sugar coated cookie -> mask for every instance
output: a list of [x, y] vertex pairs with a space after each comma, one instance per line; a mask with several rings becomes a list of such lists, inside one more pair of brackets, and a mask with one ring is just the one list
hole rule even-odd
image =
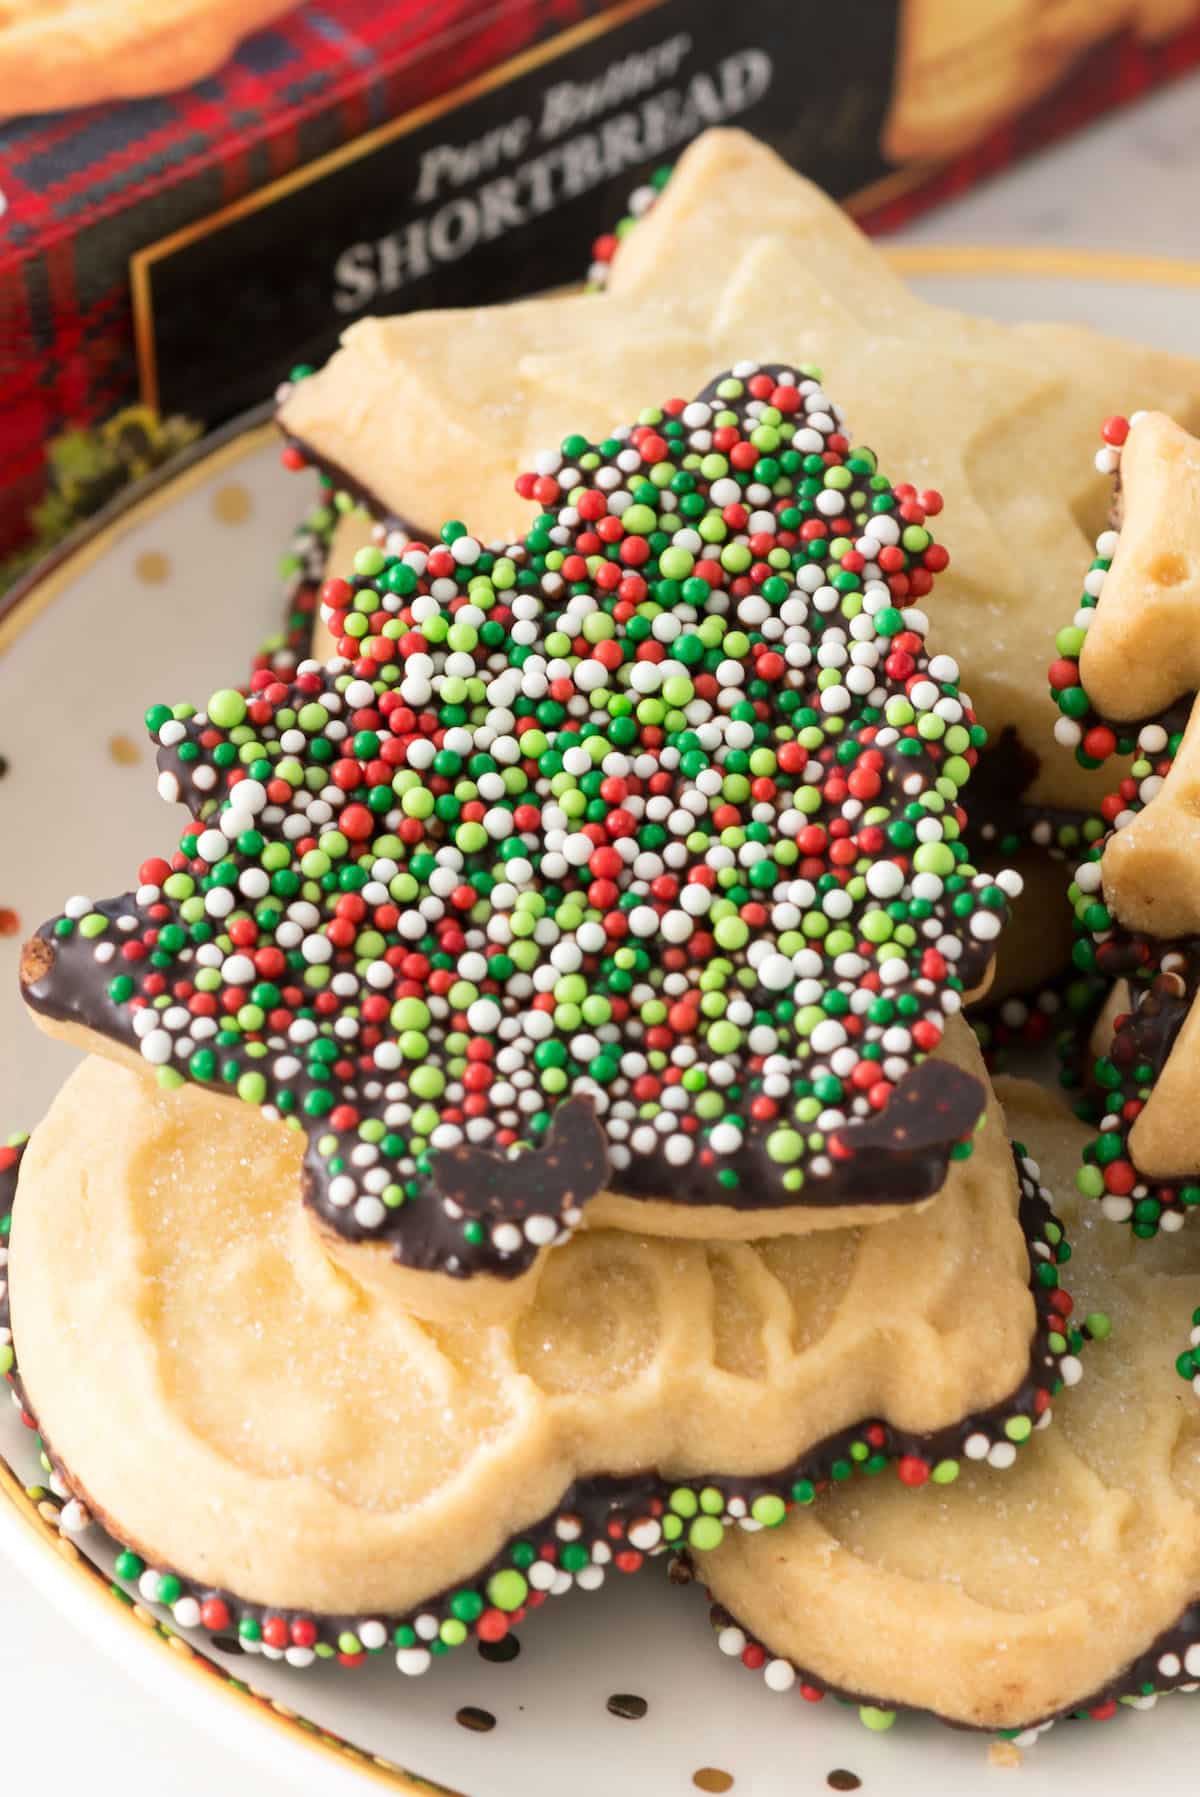
[[[876, 1228], [748, 1244], [698, 1244], [587, 1230], [551, 1259], [529, 1312], [492, 1327], [423, 1325], [328, 1261], [294, 1203], [300, 1144], [249, 1107], [216, 1106], [197, 1088], [164, 1093], [145, 1072], [92, 1057], [73, 1074], [25, 1153], [11, 1236], [11, 1317], [20, 1367], [17, 1403], [43, 1434], [66, 1529], [100, 1521], [124, 1545], [117, 1572], [176, 1616], [296, 1662], [389, 1649], [408, 1673], [462, 1640], [495, 1638], [553, 1591], [593, 1585], [667, 1547], [713, 1545], [731, 1525], [776, 1523], [790, 1500], [896, 1462], [904, 1485], [945, 1482], [968, 1460], [1008, 1468], [1061, 1387], [1079, 1376], [1070, 1300], [1058, 1281], [1067, 1246], [1027, 1171], [1017, 1174], [995, 1100], [974, 1157], [954, 1165], [936, 1205]], [[12, 1375], [8, 1296], [0, 1283], [0, 1355]], [[957, 1023], [954, 1049], [982, 1074], [965, 1025]], [[0, 1207], [0, 1257], [14, 1185], [10, 1165]]]

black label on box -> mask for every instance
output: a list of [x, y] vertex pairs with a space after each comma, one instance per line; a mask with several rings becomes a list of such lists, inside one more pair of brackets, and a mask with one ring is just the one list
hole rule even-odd
[[251, 202], [138, 254], [132, 267], [144, 397], [162, 408], [212, 421], [263, 399], [297, 362], [321, 363], [347, 324], [366, 313], [492, 303], [583, 279], [594, 240], [622, 215], [628, 195], [709, 125], [737, 124], [767, 140], [790, 162], [840, 197], [859, 190], [885, 172], [878, 141], [892, 83], [896, 8], [879, 0], [840, 0], [836, 8], [809, 9], [792, 0], [638, 0], [530, 51], [487, 77], [256, 194]]

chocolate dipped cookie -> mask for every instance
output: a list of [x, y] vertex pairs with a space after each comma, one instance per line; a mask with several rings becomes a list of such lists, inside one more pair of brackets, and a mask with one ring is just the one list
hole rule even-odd
[[[1039, 1434], [1008, 1479], [994, 1482], [971, 1471], [912, 1502], [882, 1484], [866, 1500], [855, 1490], [832, 1491], [770, 1533], [740, 1533], [697, 1562], [715, 1600], [713, 1619], [720, 1649], [758, 1671], [770, 1689], [816, 1699], [826, 1692], [859, 1700], [868, 1727], [887, 1728], [898, 1710], [927, 1710], [957, 1725], [997, 1730], [1025, 1745], [1059, 1716], [1110, 1715], [1118, 1703], [1150, 1708], [1160, 1693], [1200, 1683], [1200, 1418], [1163, 1359], [1162, 1341], [1181, 1335], [1200, 1296], [1200, 1273], [1193, 1255], [1143, 1248], [1077, 1204], [1071, 1205], [1072, 1282], [1087, 1328], [1108, 1340], [1089, 1351], [1087, 1378], [1045, 1435]], [[1001, 1085], [1010, 1125], [1034, 1150], [1054, 1190], [1066, 1190], [1083, 1131], [1040, 1090], [1015, 1082]]]
[[525, 538], [500, 553], [452, 522], [432, 547], [359, 551], [356, 576], [323, 587], [338, 657], [213, 695], [205, 708], [153, 706], [161, 792], [192, 817], [171, 859], [151, 858], [124, 898], [74, 901], [27, 946], [24, 995], [42, 1026], [95, 1050], [141, 1059], [169, 1087], [192, 1081], [255, 1105], [305, 1138], [304, 1195], [333, 1252], [423, 1315], [496, 1313], [528, 1301], [545, 1255], [583, 1222], [656, 1233], [741, 1238], [874, 1223], [936, 1195], [954, 1156], [968, 1152], [986, 1097], [979, 1080], [930, 1054], [991, 961], [1018, 877], [977, 873], [964, 844], [963, 790], [984, 741], [951, 656], [929, 648], [922, 600], [947, 562], [927, 527], [939, 495], [891, 485], [868, 450], [852, 450], [815, 373], [743, 363], [690, 402], [672, 402], [597, 445], [573, 435], [520, 484], [543, 511]]
[[[66, 1530], [102, 1524], [122, 1546], [117, 1572], [176, 1617], [304, 1665], [331, 1652], [392, 1651], [407, 1674], [463, 1640], [495, 1640], [553, 1592], [594, 1586], [666, 1548], [712, 1546], [735, 1525], [771, 1525], [818, 1486], [897, 1466], [903, 1485], [940, 1484], [973, 1462], [1007, 1470], [1081, 1367], [1058, 1270], [1068, 1249], [1028, 1170], [1015, 1163], [994, 1098], [974, 1156], [954, 1164], [936, 1204], [875, 1227], [750, 1244], [685, 1242], [588, 1229], [550, 1260], [529, 1310], [500, 1324], [422, 1322], [327, 1257], [295, 1203], [301, 1143], [250, 1107], [216, 1104], [197, 1086], [162, 1092], [150, 1073], [93, 1056], [74, 1073], [22, 1156], [6, 1149], [0, 1239], [0, 1347], [23, 1416], [41, 1431]], [[966, 1026], [957, 1021], [942, 1052], [986, 1080]]]

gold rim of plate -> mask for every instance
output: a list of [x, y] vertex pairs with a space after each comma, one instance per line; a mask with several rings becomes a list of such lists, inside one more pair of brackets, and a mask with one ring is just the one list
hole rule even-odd
[[[225, 1693], [248, 1713], [323, 1757], [351, 1767], [392, 1791], [412, 1797], [466, 1797], [465, 1793], [363, 1750], [253, 1687], [177, 1634], [141, 1604], [119, 1597], [105, 1573], [50, 1523], [0, 1454], [0, 1494], [40, 1551], [56, 1565], [59, 1576], [76, 1575], [95, 1602], [124, 1617], [133, 1638], [159, 1644], [200, 1687]], [[178, 472], [152, 481], [147, 492], [133, 488], [20, 586], [12, 602], [0, 612], [0, 655], [10, 648], [27, 626], [129, 531], [268, 444], [276, 432], [273, 423], [252, 422], [210, 445], [203, 441]], [[895, 272], [908, 276], [956, 276], [1035, 277], [1174, 288], [1200, 288], [1200, 262], [1156, 256], [1045, 247], [885, 245], [882, 252]]]

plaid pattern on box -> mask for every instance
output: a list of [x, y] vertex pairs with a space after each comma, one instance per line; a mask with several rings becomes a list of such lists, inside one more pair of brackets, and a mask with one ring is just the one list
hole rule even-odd
[[44, 483], [44, 444], [66, 426], [97, 422], [137, 395], [128, 271], [130, 254], [322, 154], [472, 78], [616, 1], [590, 0], [325, 0], [301, 7], [245, 41], [217, 75], [171, 94], [0, 123], [0, 187], [5, 207], [0, 223], [0, 554], [21, 542]]
[[[632, 0], [311, 0], [245, 40], [217, 74], [176, 93], [0, 122], [0, 562], [29, 536], [30, 513], [45, 488], [47, 444], [66, 429], [96, 424], [138, 397], [129, 267], [133, 253], [212, 215], [279, 178], [440, 96], [593, 16], [612, 14]], [[1051, 92], [951, 162], [853, 207], [869, 231], [891, 230], [925, 206], [951, 197], [1025, 153], [1200, 61], [1200, 19], [1165, 42], [1148, 44], [1125, 32], [1085, 54]], [[698, 0], [684, 21], [688, 32], [703, 41], [707, 16], [725, 0]], [[261, 214], [266, 258], [271, 229], [269, 208]], [[220, 315], [220, 291], [202, 297]]]

